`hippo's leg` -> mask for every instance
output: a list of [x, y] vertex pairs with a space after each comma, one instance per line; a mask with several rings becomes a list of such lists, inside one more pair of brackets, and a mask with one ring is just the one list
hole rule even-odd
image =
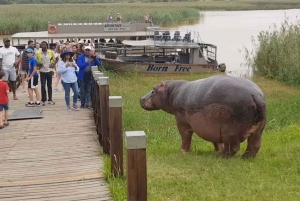
[[215, 151], [222, 151], [224, 148], [224, 144], [222, 143], [213, 143], [214, 147], [215, 147]]
[[255, 157], [261, 146], [261, 137], [263, 132], [264, 126], [263, 127], [254, 132], [253, 134], [248, 137], [247, 142], [247, 147], [245, 152], [242, 156], [242, 158], [246, 158]]
[[222, 151], [220, 156], [223, 158], [228, 158], [233, 156], [233, 154], [234, 156], [236, 152], [239, 151], [240, 147], [240, 143], [238, 142], [227, 142], [229, 143], [224, 143], [224, 147], [223, 151]]
[[182, 143], [181, 150], [183, 152], [188, 152], [190, 150], [192, 137], [193, 131], [189, 131], [184, 127], [181, 126], [183, 125], [177, 125], [179, 131], [182, 139]]
[[240, 147], [240, 142], [238, 136], [234, 135], [232, 136], [227, 136], [224, 138], [223, 139], [224, 144], [224, 148], [221, 153], [220, 155], [222, 158], [226, 158], [231, 157], [238, 151], [239, 151]]

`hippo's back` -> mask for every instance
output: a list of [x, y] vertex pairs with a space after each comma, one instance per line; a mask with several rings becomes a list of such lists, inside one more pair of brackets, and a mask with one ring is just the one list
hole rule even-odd
[[[185, 97], [181, 100], [177, 99], [177, 105], [184, 105], [184, 109], [188, 112], [196, 112], [204, 109], [212, 105], [216, 106], [215, 108], [223, 107], [230, 108], [232, 111], [232, 117], [234, 116], [236, 119], [243, 118], [249, 119], [257, 115], [261, 117], [253, 121], [260, 121], [264, 115], [256, 113], [265, 113], [265, 101], [263, 93], [257, 85], [251, 81], [243, 78], [238, 77], [217, 75], [211, 77], [190, 82], [183, 84], [179, 93], [177, 97]], [[250, 111], [247, 113], [248, 109]]]

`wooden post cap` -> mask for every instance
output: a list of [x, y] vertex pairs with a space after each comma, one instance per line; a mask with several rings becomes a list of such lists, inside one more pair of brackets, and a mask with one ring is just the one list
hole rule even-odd
[[109, 96], [109, 107], [122, 107], [122, 97], [120, 96]]
[[93, 71], [92, 74], [94, 77], [96, 73], [100, 73], [100, 71]]
[[104, 77], [103, 73], [94, 73], [94, 79], [97, 80], [98, 80], [99, 77]]
[[108, 85], [108, 81], [109, 77], [99, 77], [99, 83], [98, 81], [99, 85]]
[[127, 149], [146, 149], [146, 135], [144, 131], [126, 131], [125, 134], [125, 141]]
[[91, 70], [94, 71], [98, 71], [98, 66], [91, 66]]

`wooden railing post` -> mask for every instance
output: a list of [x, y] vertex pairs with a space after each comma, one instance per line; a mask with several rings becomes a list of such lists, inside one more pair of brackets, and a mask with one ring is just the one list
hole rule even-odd
[[101, 72], [98, 70], [98, 66], [91, 66], [91, 69], [94, 73], [94, 71], [98, 71]]
[[100, 137], [102, 140], [102, 136], [100, 134], [99, 130], [100, 126], [98, 126], [99, 124], [99, 119], [98, 117], [100, 114], [98, 107], [99, 109], [99, 103], [100, 99], [99, 94], [99, 90], [98, 81], [99, 77], [103, 77], [104, 76], [103, 73], [98, 73], [97, 71], [94, 75], [94, 84], [95, 82], [94, 89], [94, 101], [93, 101], [94, 103], [93, 108], [95, 121], [96, 131], [98, 136], [98, 140], [100, 143]]
[[100, 103], [100, 107], [101, 125], [101, 129], [103, 148], [103, 153], [109, 155], [110, 153], [110, 148], [109, 129], [109, 90], [108, 77], [100, 77], [99, 79], [99, 83]]
[[111, 168], [111, 172], [113, 176], [123, 176], [123, 142], [122, 121], [122, 97], [120, 96], [109, 96], [109, 120], [110, 142], [110, 148]]
[[94, 114], [94, 119], [96, 126], [97, 124], [97, 113], [96, 109], [97, 105], [97, 99], [99, 99], [98, 95], [97, 94], [98, 89], [98, 85], [97, 81], [99, 77], [103, 77], [103, 73], [100, 73], [100, 71], [93, 71], [93, 78], [95, 79], [92, 79], [92, 86], [91, 93], [92, 91], [91, 97], [92, 107]]
[[146, 134], [142, 131], [126, 131], [125, 134], [125, 139], [127, 151], [127, 201], [147, 201], [147, 179], [146, 156]]
[[[92, 79], [91, 90], [91, 99], [92, 107], [94, 110], [95, 100], [95, 85], [97, 85], [97, 84], [94, 79]], [[92, 72], [93, 78], [95, 77], [95, 73], [100, 72], [98, 71], [94, 71]]]

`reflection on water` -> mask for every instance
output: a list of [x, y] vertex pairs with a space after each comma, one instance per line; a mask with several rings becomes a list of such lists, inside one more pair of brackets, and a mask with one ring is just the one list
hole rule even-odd
[[203, 42], [212, 43], [218, 46], [218, 53], [217, 57], [219, 63], [225, 63], [227, 67], [227, 72], [240, 75], [246, 73], [244, 72], [249, 70], [242, 64], [245, 62], [244, 55], [244, 46], [248, 49], [252, 49], [251, 37], [253, 36], [256, 39], [259, 32], [269, 30], [269, 27], [274, 24], [279, 25], [284, 21], [285, 15], [293, 22], [295, 22], [297, 16], [300, 12], [300, 9], [293, 9], [293, 10], [251, 11], [217, 11], [205, 12], [205, 18], [195, 25], [184, 26], [180, 26], [181, 29], [188, 29], [198, 31]]
[[[199, 23], [194, 25], [180, 26], [179, 29], [187, 29], [199, 32], [202, 41], [216, 45], [218, 48], [217, 57], [219, 63], [225, 63], [227, 67], [227, 72], [240, 75], [249, 70], [242, 64], [245, 62], [244, 57], [244, 46], [248, 49], [252, 49], [251, 39], [252, 35], [256, 39], [260, 31], [268, 30], [272, 24], [280, 25], [285, 19], [285, 15], [293, 22], [295, 21], [298, 13], [300, 13], [300, 9], [293, 9], [291, 10], [272, 10], [268, 11], [264, 10], [258, 11], [215, 11], [205, 12], [205, 17], [200, 20]], [[4, 36], [0, 36], [0, 45], [3, 45], [3, 40]], [[21, 44], [26, 44], [28, 40], [21, 40]], [[38, 40], [36, 41], [40, 42], [43, 40]]]

